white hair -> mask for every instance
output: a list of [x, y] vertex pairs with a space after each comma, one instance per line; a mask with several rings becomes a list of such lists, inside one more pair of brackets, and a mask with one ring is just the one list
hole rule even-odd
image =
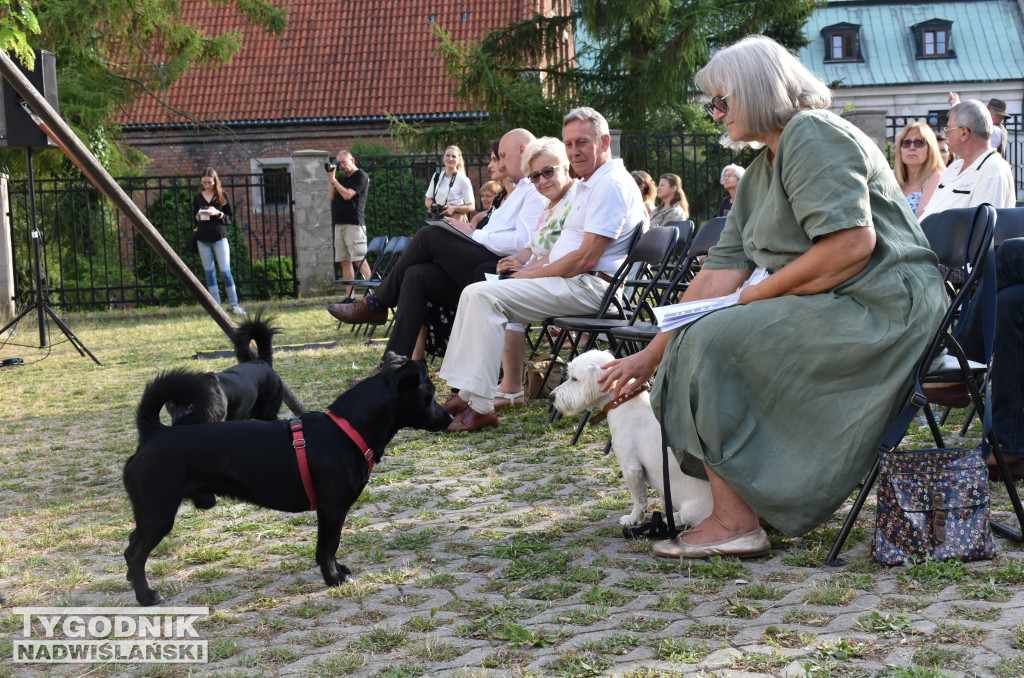
[[724, 167], [721, 171], [720, 176], [720, 183], [724, 180], [726, 171], [732, 170], [736, 177], [737, 181], [741, 180], [743, 175], [745, 172], [745, 168], [736, 164], [729, 164]]
[[[800, 109], [826, 109], [831, 103], [832, 95], [828, 87], [778, 42], [761, 35], [752, 35], [715, 53], [710, 62], [696, 74], [696, 84], [707, 94], [714, 93], [723, 97], [739, 123], [753, 136], [760, 136], [781, 130]], [[727, 132], [722, 138], [723, 145], [735, 148], [746, 146], [748, 142], [731, 139]]]
[[546, 154], [553, 156], [558, 162], [558, 166], [569, 167], [569, 162], [565, 148], [564, 142], [553, 137], [542, 137], [529, 142], [526, 146], [523, 152], [521, 167], [524, 176], [530, 175], [530, 165], [534, 159], [541, 155]]
[[993, 127], [990, 113], [985, 105], [980, 100], [970, 99], [961, 102], [950, 108], [949, 115], [954, 116], [957, 126], [965, 127], [973, 134], [985, 139], [991, 139]]
[[563, 127], [570, 122], [575, 121], [583, 121], [590, 122], [599, 138], [610, 134], [609, 127], [606, 119], [601, 114], [591, 107], [578, 107], [568, 112], [563, 119]]

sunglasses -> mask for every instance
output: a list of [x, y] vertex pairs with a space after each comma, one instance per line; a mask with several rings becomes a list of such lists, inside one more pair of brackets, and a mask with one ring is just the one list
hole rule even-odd
[[948, 134], [954, 130], [961, 129], [967, 129], [963, 126], [956, 126], [952, 127], [944, 127], [944, 131], [948, 137]]
[[918, 138], [912, 139], [903, 139], [900, 143], [901, 148], [909, 148], [913, 147], [918, 149], [923, 148], [927, 145], [926, 139]]
[[704, 104], [704, 108], [710, 116], [714, 117], [714, 111], [717, 110], [724, 114], [728, 113], [729, 107], [724, 97], [720, 96], [714, 96], [709, 103]]
[[534, 184], [538, 183], [541, 177], [545, 179], [551, 179], [554, 175], [557, 167], [548, 167], [543, 170], [528, 175], [529, 180]]

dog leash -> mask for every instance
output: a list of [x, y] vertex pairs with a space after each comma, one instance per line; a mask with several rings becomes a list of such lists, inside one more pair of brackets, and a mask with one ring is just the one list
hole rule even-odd
[[622, 404], [644, 392], [650, 390], [651, 386], [649, 382], [645, 382], [643, 385], [636, 389], [616, 398], [605, 405], [602, 411], [592, 416], [589, 421], [590, 425], [593, 426], [606, 419], [609, 412]]
[[[303, 427], [301, 419], [296, 417], [290, 420], [289, 424], [293, 439], [292, 443], [295, 451], [300, 474], [305, 491], [310, 503], [310, 510], [314, 512], [317, 508], [316, 494], [312, 481], [305, 450], [306, 444], [303, 433]], [[358, 447], [367, 464], [368, 469], [367, 482], [375, 464], [373, 451], [359, 434], [346, 419], [328, 411], [327, 415], [335, 424], [341, 428]]]

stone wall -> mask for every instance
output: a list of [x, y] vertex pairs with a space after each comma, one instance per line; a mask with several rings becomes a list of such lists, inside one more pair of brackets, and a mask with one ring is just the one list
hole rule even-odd
[[295, 250], [295, 265], [300, 297], [318, 296], [330, 293], [334, 276], [334, 262], [331, 217], [324, 166], [330, 155], [326, 150], [303, 150], [292, 153], [292, 171], [294, 210]]

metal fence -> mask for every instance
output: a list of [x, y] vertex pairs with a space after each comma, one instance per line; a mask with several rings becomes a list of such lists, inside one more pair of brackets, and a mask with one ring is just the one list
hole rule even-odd
[[[1018, 117], [1002, 122], [1007, 129], [1007, 145], [1005, 158], [1012, 168], [1014, 175], [1015, 185], [1018, 191], [1024, 190], [1024, 124]], [[889, 142], [894, 142], [899, 133], [911, 122], [922, 121], [926, 123], [938, 134], [948, 123], [948, 111], [931, 112], [928, 116], [886, 116], [887, 132], [887, 138]]]
[[[52, 305], [67, 310], [93, 310], [194, 302], [194, 298], [128, 221], [85, 179], [37, 179], [35, 183], [37, 225], [41, 234], [43, 283]], [[234, 223], [228, 228], [232, 271], [242, 301], [296, 296], [298, 287], [293, 260], [294, 240], [290, 178], [259, 174], [221, 176], [222, 186], [235, 211]], [[117, 181], [197, 276], [204, 279], [200, 257], [185, 251], [184, 242], [192, 226], [192, 199], [199, 186], [198, 177], [128, 177]], [[10, 182], [10, 216], [15, 268], [15, 296], [20, 306], [35, 293], [29, 256], [30, 232], [28, 223], [29, 197], [27, 180]]]

